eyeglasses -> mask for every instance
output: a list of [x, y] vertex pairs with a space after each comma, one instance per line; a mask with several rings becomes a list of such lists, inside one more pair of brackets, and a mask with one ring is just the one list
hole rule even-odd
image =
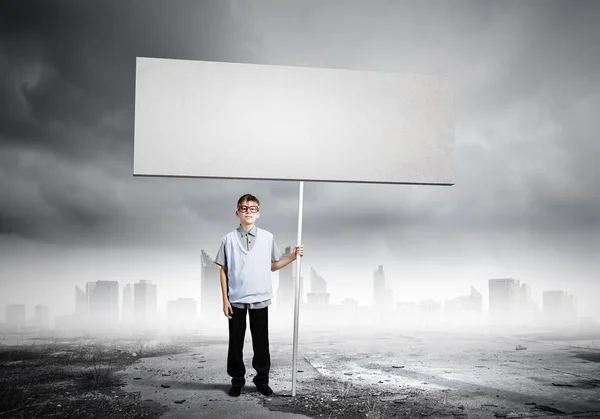
[[250, 213], [255, 213], [259, 212], [259, 207], [257, 206], [240, 206], [239, 208], [238, 206], [238, 211], [242, 212], [243, 213], [252, 212]]

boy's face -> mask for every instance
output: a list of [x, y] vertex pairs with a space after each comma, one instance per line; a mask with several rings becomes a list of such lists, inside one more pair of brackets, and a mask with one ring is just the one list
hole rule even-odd
[[[244, 225], [254, 224], [260, 216], [260, 212], [258, 210], [258, 204], [253, 201], [243, 201], [238, 207], [237, 211], [235, 213], [236, 217], [240, 219], [241, 224]], [[251, 212], [255, 210], [257, 212]]]

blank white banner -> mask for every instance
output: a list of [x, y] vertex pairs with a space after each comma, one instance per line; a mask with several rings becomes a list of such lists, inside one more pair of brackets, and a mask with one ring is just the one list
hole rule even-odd
[[172, 176], [214, 178], [454, 185], [453, 149], [454, 145], [454, 93], [452, 83], [446, 77], [330, 69], [150, 58], [137, 57], [136, 74], [134, 164], [134, 176]]

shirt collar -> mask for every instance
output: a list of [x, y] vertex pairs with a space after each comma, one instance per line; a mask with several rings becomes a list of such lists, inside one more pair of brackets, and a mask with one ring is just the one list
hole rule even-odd
[[240, 234], [245, 235], [247, 233], [253, 236], [256, 236], [256, 232], [257, 228], [255, 224], [252, 229], [249, 231], [248, 231], [240, 224], [238, 228], [237, 229]]

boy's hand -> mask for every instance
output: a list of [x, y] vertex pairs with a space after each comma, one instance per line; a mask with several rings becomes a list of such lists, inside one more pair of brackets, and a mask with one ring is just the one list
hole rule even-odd
[[224, 314], [228, 319], [232, 319], [231, 315], [233, 314], [233, 310], [229, 300], [225, 300], [223, 303], [223, 310]]
[[293, 253], [294, 256], [299, 255], [302, 257], [303, 255], [303, 245], [299, 245], [295, 246]]

